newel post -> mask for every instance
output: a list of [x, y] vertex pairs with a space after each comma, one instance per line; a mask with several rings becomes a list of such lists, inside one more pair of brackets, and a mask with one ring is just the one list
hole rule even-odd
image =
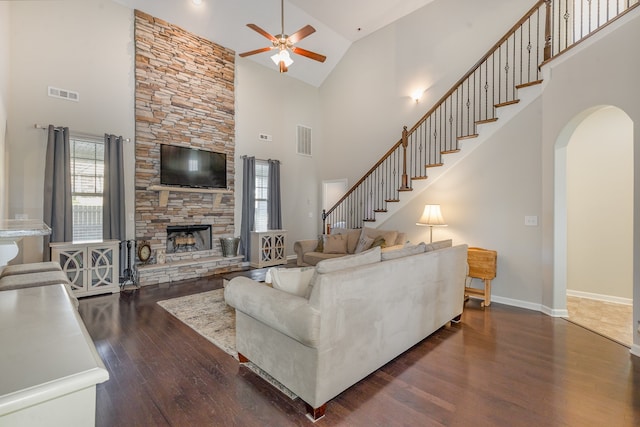
[[403, 163], [402, 182], [400, 190], [409, 190], [408, 182], [407, 165], [407, 156], [408, 138], [408, 134], [407, 127], [405, 126], [403, 127], [402, 136], [403, 158]]
[[322, 215], [321, 215], [323, 223], [322, 230], [323, 228], [323, 234], [328, 234], [326, 230], [326, 220], [327, 216], [326, 211], [324, 208], [322, 211]]
[[545, 61], [550, 59], [552, 54], [551, 49], [551, 38], [552, 40], [551, 31], [551, 22], [552, 4], [552, 0], [545, 0], [546, 8], [545, 14], [545, 18], [544, 41], [545, 39], [544, 49], [543, 53]]

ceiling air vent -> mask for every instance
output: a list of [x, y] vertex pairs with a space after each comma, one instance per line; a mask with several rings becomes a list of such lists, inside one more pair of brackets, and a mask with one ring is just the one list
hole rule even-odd
[[51, 97], [79, 102], [79, 93], [77, 92], [64, 89], [57, 88], [49, 86], [48, 89], [48, 95]]
[[312, 156], [312, 144], [311, 135], [312, 129], [308, 127], [301, 125], [297, 125], [297, 154], [307, 156]]

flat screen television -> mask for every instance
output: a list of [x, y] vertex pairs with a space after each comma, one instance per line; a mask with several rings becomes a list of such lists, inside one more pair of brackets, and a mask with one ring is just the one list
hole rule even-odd
[[162, 185], [201, 188], [227, 188], [227, 177], [226, 154], [221, 153], [171, 145], [161, 144], [160, 159], [160, 180]]

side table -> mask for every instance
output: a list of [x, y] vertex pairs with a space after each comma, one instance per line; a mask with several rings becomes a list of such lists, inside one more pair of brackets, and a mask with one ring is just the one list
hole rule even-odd
[[482, 307], [490, 306], [491, 300], [491, 281], [496, 277], [497, 261], [497, 251], [474, 247], [468, 247], [468, 260], [469, 270], [468, 277], [472, 279], [477, 278], [483, 280], [484, 284], [484, 289], [473, 288], [469, 286], [465, 286], [465, 296], [470, 295], [480, 296], [483, 298]]

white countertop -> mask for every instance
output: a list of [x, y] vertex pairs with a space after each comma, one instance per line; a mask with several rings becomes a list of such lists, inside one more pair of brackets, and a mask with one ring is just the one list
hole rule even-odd
[[0, 292], [0, 416], [80, 390], [108, 380], [109, 376], [77, 311], [71, 302], [63, 285], [53, 285]]
[[0, 239], [14, 239], [31, 236], [42, 236], [51, 234], [51, 228], [41, 220], [16, 220], [7, 219], [3, 220], [0, 220]]

